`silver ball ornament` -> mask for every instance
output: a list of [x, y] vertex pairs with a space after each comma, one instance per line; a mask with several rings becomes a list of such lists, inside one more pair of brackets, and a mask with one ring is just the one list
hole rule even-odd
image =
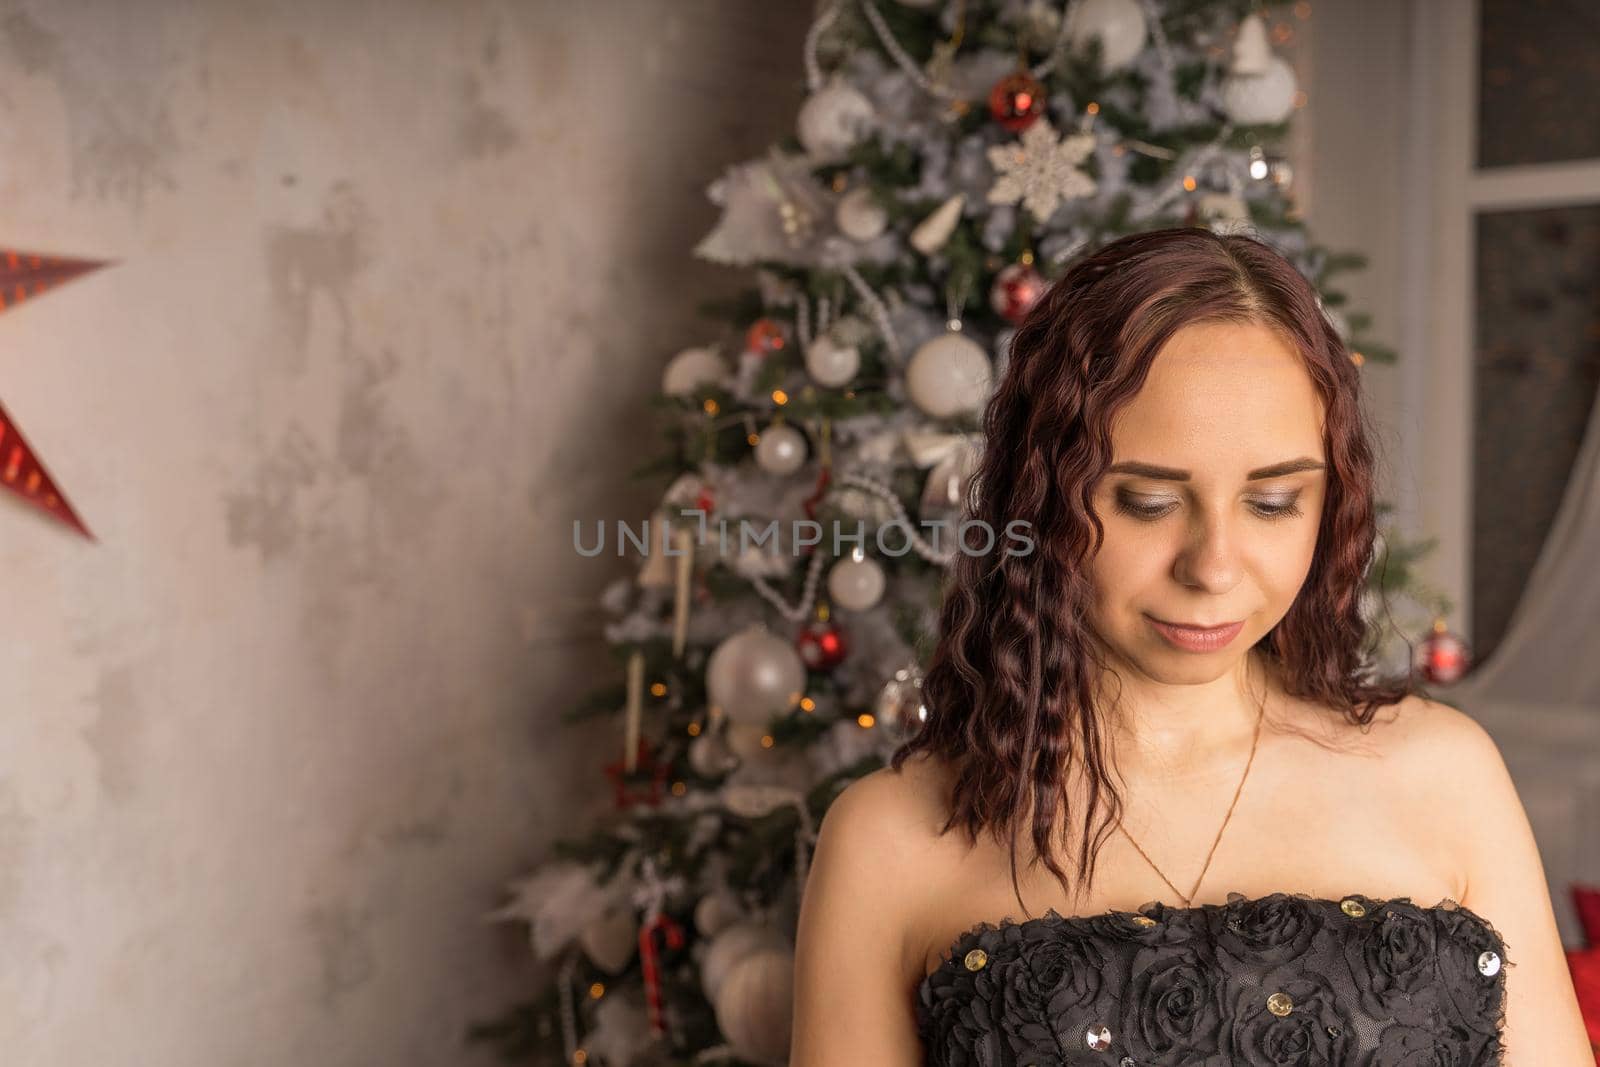
[[778, 423], [761, 432], [755, 450], [756, 463], [761, 469], [771, 474], [780, 475], [792, 474], [805, 463], [808, 453], [805, 437], [790, 425]]
[[775, 948], [787, 948], [787, 942], [776, 929], [754, 920], [735, 922], [717, 934], [712, 940], [701, 962], [702, 987], [708, 1000], [714, 1003], [725, 978], [736, 963], [760, 951]]
[[862, 93], [841, 80], [836, 80], [811, 95], [801, 107], [797, 120], [797, 135], [807, 154], [819, 162], [834, 162], [842, 159], [870, 130], [875, 119], [875, 112], [871, 103]]
[[862, 612], [871, 609], [883, 598], [887, 583], [885, 572], [876, 560], [868, 556], [857, 558], [850, 556], [837, 561], [829, 571], [827, 584], [830, 599], [836, 607], [850, 611]]
[[718, 1027], [740, 1059], [767, 1067], [780, 1067], [788, 1062], [793, 1026], [794, 960], [791, 949], [774, 947], [757, 952], [736, 963], [726, 976], [713, 1003]]
[[909, 396], [917, 408], [934, 417], [948, 417], [976, 411], [986, 402], [992, 385], [991, 363], [985, 350], [960, 331], [950, 331], [921, 345], [907, 364], [905, 382]]
[[791, 711], [803, 696], [806, 680], [804, 665], [791, 644], [758, 625], [752, 625], [723, 641], [713, 652], [708, 662], [706, 678], [709, 702], [735, 722], [763, 728], [773, 716]]
[[1127, 66], [1144, 48], [1148, 28], [1144, 11], [1137, 0], [1077, 0], [1068, 13], [1066, 32], [1073, 51], [1079, 54], [1087, 53], [1089, 40], [1099, 40], [1101, 47], [1101, 65], [1103, 72], [1110, 73]]
[[1224, 110], [1236, 125], [1273, 125], [1286, 121], [1294, 109], [1294, 101], [1298, 86], [1294, 72], [1287, 62], [1276, 56], [1271, 56], [1261, 74], [1231, 73], [1223, 80], [1221, 91]]
[[743, 910], [737, 897], [731, 891], [719, 890], [707, 894], [698, 901], [693, 914], [696, 930], [703, 937], [712, 938], [741, 920]]
[[868, 187], [858, 186], [841, 197], [836, 208], [836, 222], [841, 232], [854, 241], [866, 243], [878, 237], [886, 230], [888, 217], [884, 208], [879, 204]]
[[860, 353], [855, 346], [840, 343], [826, 333], [815, 339], [805, 352], [805, 365], [808, 374], [817, 384], [832, 388], [844, 386], [854, 379], [860, 368]]

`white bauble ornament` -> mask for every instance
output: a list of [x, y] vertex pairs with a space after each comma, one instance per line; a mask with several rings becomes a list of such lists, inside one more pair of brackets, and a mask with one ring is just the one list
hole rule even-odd
[[727, 366], [716, 350], [708, 347], [691, 347], [681, 351], [668, 363], [663, 375], [662, 391], [667, 395], [677, 397], [690, 397], [703, 387], [718, 384], [729, 372]]
[[785, 949], [774, 948], [757, 953], [738, 962], [727, 975], [713, 1004], [719, 1029], [740, 1059], [772, 1067], [786, 1063], [790, 1048], [793, 1020], [794, 962], [792, 953]]
[[1251, 14], [1241, 22], [1235, 43], [1228, 76], [1224, 79], [1221, 88], [1224, 109], [1233, 122], [1240, 125], [1270, 125], [1284, 122], [1292, 111], [1297, 88], [1296, 76], [1289, 64], [1271, 52], [1264, 19], [1258, 14]]
[[836, 607], [851, 611], [861, 612], [871, 609], [881, 600], [886, 588], [886, 576], [880, 564], [871, 557], [863, 556], [859, 559], [850, 556], [839, 560], [828, 572], [828, 590], [830, 599]]
[[791, 426], [783, 423], [775, 423], [761, 432], [755, 450], [756, 463], [762, 470], [775, 475], [788, 475], [799, 469], [804, 464], [807, 457], [807, 446], [804, 436]]
[[981, 347], [961, 332], [952, 330], [921, 345], [914, 354], [906, 367], [906, 387], [911, 400], [920, 410], [934, 417], [947, 417], [978, 410], [986, 402], [992, 383], [992, 371], [989, 358]]
[[1224, 110], [1236, 125], [1270, 125], [1285, 122], [1293, 110], [1297, 86], [1295, 74], [1286, 61], [1273, 56], [1263, 74], [1229, 74], [1224, 80], [1221, 88]]
[[831, 162], [840, 160], [870, 131], [876, 114], [867, 97], [841, 80], [835, 80], [809, 97], [801, 107], [797, 120], [798, 137], [807, 154], [818, 162]]
[[884, 208], [879, 204], [868, 187], [858, 186], [842, 196], [836, 207], [835, 215], [839, 230], [854, 241], [867, 242], [879, 237], [886, 229], [888, 217]]
[[713, 651], [708, 663], [706, 677], [708, 695], [711, 705], [734, 722], [764, 727], [771, 717], [793, 709], [804, 694], [806, 675], [804, 665], [792, 645], [756, 623], [725, 640]]
[[725, 979], [734, 966], [744, 959], [765, 950], [787, 950], [787, 942], [775, 928], [753, 920], [735, 922], [716, 935], [712, 940], [701, 962], [702, 987], [708, 1000], [714, 1004]]
[[839, 343], [826, 333], [815, 339], [805, 352], [805, 364], [808, 375], [818, 384], [827, 387], [841, 387], [852, 381], [860, 369], [860, 355], [857, 347]]
[[1068, 12], [1066, 32], [1074, 53], [1085, 54], [1090, 40], [1099, 39], [1102, 51], [1101, 68], [1106, 73], [1118, 70], [1130, 63], [1143, 49], [1147, 34], [1147, 25], [1144, 12], [1137, 0], [1078, 0]]
[[637, 947], [639, 930], [637, 918], [631, 908], [617, 908], [586, 924], [580, 933], [578, 940], [586, 956], [600, 969], [612, 975], [619, 974], [630, 962]]
[[932, 255], [945, 245], [960, 220], [964, 203], [964, 194], [959, 193], [950, 197], [929, 215], [913, 230], [908, 239], [912, 246], [925, 255]]
[[743, 910], [737, 897], [731, 891], [719, 890], [707, 894], [698, 901], [694, 910], [694, 921], [696, 929], [702, 937], [713, 938], [741, 920]]

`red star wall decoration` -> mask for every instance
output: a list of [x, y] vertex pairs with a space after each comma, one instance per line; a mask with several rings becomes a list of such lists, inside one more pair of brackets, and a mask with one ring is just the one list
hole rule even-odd
[[[0, 486], [77, 530], [91, 540], [95, 538], [72, 508], [4, 408], [0, 403]], [[61, 258], [0, 249], [0, 311], [4, 311], [51, 288], [105, 265], [106, 261]]]

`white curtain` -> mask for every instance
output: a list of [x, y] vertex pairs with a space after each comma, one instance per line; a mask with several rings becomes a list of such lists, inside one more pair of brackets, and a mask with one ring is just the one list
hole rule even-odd
[[1438, 697], [1474, 716], [1496, 740], [1535, 830], [1563, 943], [1574, 948], [1586, 943], [1570, 897], [1573, 885], [1600, 885], [1600, 401], [1591, 408], [1584, 437], [1558, 512], [1504, 637], [1491, 656], [1454, 687], [1435, 690]]
[[1478, 665], [1463, 681], [1449, 690], [1449, 700], [1468, 706], [1506, 701], [1520, 704], [1587, 705], [1600, 717], [1600, 403], [1597, 399], [1590, 412], [1585, 435], [1555, 519], [1504, 636], [1487, 661]]

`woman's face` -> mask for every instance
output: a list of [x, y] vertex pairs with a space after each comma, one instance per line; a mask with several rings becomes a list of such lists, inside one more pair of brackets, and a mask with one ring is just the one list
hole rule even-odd
[[[1309, 571], [1316, 545], [1325, 488], [1322, 402], [1296, 350], [1268, 328], [1255, 324], [1214, 323], [1184, 327], [1158, 352], [1143, 390], [1114, 419], [1112, 465], [1095, 489], [1094, 504], [1106, 537], [1091, 565], [1096, 594], [1089, 622], [1113, 654], [1153, 681], [1175, 684], [1205, 683], [1228, 673], [1289, 610]], [[1207, 636], [1163, 629], [1157, 622], [1197, 625], [1242, 624], [1236, 633]]]

